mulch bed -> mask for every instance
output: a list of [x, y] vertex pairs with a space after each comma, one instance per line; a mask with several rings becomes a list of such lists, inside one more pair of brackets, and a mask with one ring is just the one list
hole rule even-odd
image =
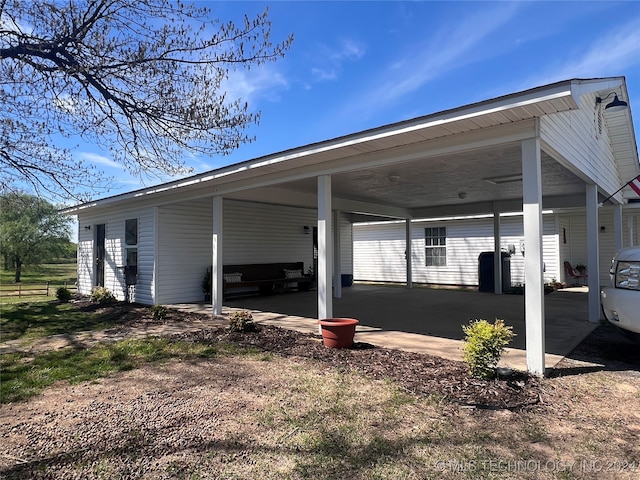
[[273, 326], [260, 326], [259, 332], [230, 332], [226, 329], [217, 329], [177, 335], [179, 339], [209, 343], [228, 342], [241, 346], [289, 357], [303, 358], [326, 363], [329, 367], [358, 372], [376, 380], [391, 380], [410, 393], [431, 396], [439, 400], [480, 408], [519, 410], [537, 404], [539, 400], [539, 379], [520, 373], [515, 373], [507, 379], [497, 379], [489, 381], [478, 380], [470, 377], [464, 363], [444, 359], [434, 356], [378, 347], [364, 343], [356, 343], [349, 349], [326, 349], [319, 337]]
[[[432, 396], [436, 399], [474, 408], [520, 410], [543, 407], [540, 403], [544, 380], [523, 372], [515, 372], [507, 378], [497, 378], [489, 381], [474, 379], [468, 373], [466, 364], [430, 355], [383, 348], [363, 343], [356, 343], [349, 349], [326, 349], [319, 337], [273, 326], [261, 325], [258, 332], [231, 332], [225, 328], [213, 328], [172, 335], [174, 339], [213, 344], [224, 342], [285, 356], [303, 358], [325, 363], [329, 367], [358, 372], [374, 379], [393, 381], [406, 391], [414, 394]], [[564, 360], [549, 372], [550, 376], [573, 375], [579, 370], [589, 371], [600, 370], [639, 370], [640, 362], [639, 347], [621, 336], [613, 327], [605, 324], [600, 326]], [[138, 325], [147, 325], [157, 322], [189, 322], [196, 319], [201, 321], [209, 316], [179, 311], [171, 311], [163, 321], [152, 320], [149, 307], [119, 303], [105, 308], [103, 314], [120, 318], [119, 325], [127, 330]], [[600, 363], [601, 365], [581, 366], [586, 361]], [[86, 309], [96, 308], [85, 304]]]

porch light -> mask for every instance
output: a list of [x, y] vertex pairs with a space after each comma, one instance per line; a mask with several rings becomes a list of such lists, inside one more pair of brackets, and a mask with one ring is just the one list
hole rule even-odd
[[611, 92], [604, 97], [596, 97], [596, 104], [599, 105], [606, 99], [612, 95], [614, 95], [614, 99], [610, 103], [605, 106], [605, 111], [613, 112], [622, 111], [628, 107], [628, 103], [619, 99], [616, 92]]

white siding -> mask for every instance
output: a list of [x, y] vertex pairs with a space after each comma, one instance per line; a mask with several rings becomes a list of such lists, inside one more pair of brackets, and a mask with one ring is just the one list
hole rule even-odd
[[365, 224], [353, 224], [353, 244], [354, 280], [403, 282], [406, 278], [406, 269], [404, 253], [405, 249], [405, 231], [404, 222], [391, 222], [387, 223]]
[[[594, 118], [594, 108], [583, 108], [583, 109], [542, 116], [540, 120], [540, 138], [558, 154], [574, 166], [569, 169], [580, 174], [583, 178], [588, 179], [605, 188], [607, 192], [612, 193], [620, 187], [620, 180], [617, 176], [618, 170], [609, 141], [607, 129], [604, 123], [601, 133]], [[591, 93], [581, 99], [584, 105], [596, 105], [595, 94]], [[607, 122], [606, 115], [603, 115], [603, 122]]]
[[622, 231], [623, 245], [626, 246], [634, 246], [640, 244], [640, 204], [634, 204], [633, 206], [629, 206], [623, 209]]
[[[613, 212], [611, 208], [600, 208], [598, 213], [599, 227], [599, 252], [600, 272], [599, 281], [601, 286], [607, 286], [609, 283], [609, 276], [608, 271], [610, 267], [612, 259], [616, 252], [615, 241], [615, 237], [613, 233]], [[602, 227], [604, 227], [604, 231], [602, 231]]]
[[[413, 282], [450, 285], [478, 285], [479, 256], [482, 252], [493, 251], [493, 218], [454, 220], [434, 222], [421, 221], [411, 223]], [[405, 256], [405, 222], [391, 222], [372, 224], [357, 224], [353, 225], [354, 261], [354, 276], [356, 280], [404, 282], [406, 277]], [[522, 218], [517, 216], [501, 218], [501, 248], [507, 251], [512, 244], [517, 252], [511, 257], [510, 264], [512, 284], [524, 282], [524, 258], [520, 249], [520, 242], [523, 238]], [[447, 265], [440, 267], [426, 267], [424, 227], [443, 226], [447, 228]], [[544, 215], [544, 239], [543, 246], [546, 269], [545, 282], [559, 276], [557, 261], [558, 255], [554, 215]]]
[[[78, 293], [82, 295], [89, 295], [94, 284], [93, 278], [94, 270], [94, 235], [95, 229], [91, 219], [80, 218], [78, 224], [78, 232], [77, 271], [77, 281]], [[88, 230], [84, 227], [89, 227], [94, 230]]]
[[311, 231], [317, 223], [317, 215], [315, 210], [235, 201], [224, 201], [224, 264], [240, 264], [302, 261], [306, 270], [312, 265], [313, 253], [313, 235], [304, 233], [304, 226], [309, 226]]
[[154, 275], [154, 257], [155, 241], [153, 212], [151, 208], [142, 209], [117, 212], [102, 216], [79, 216], [78, 261], [78, 290], [80, 294], [89, 295], [95, 283], [95, 237], [97, 224], [105, 224], [105, 245], [106, 249], [104, 286], [108, 289], [120, 300], [125, 300], [125, 287], [123, 271], [125, 260], [124, 227], [126, 219], [138, 219], [138, 282], [131, 292], [131, 301], [150, 305], [153, 301]]
[[[560, 229], [561, 261], [563, 269], [561, 279], [569, 284], [571, 280], [564, 269], [564, 262], [568, 261], [574, 267], [578, 264], [585, 264], [590, 275], [595, 273], [589, 266], [587, 262], [587, 243], [586, 214], [583, 209], [574, 213], [559, 214]], [[599, 258], [600, 266], [599, 279], [600, 285], [607, 285], [609, 281], [608, 271], [611, 260], [616, 251], [614, 242], [613, 227], [613, 217], [611, 208], [601, 208], [598, 212], [599, 250], [600, 254]], [[602, 226], [605, 230], [601, 231]]]
[[[229, 200], [225, 200], [223, 209], [224, 219], [223, 257], [224, 264], [273, 263], [280, 262], [304, 262], [305, 272], [313, 265], [313, 235], [305, 233], [304, 226], [309, 226], [311, 233], [317, 222], [317, 214], [315, 210]], [[202, 301], [201, 279], [212, 262], [212, 199], [201, 200], [159, 207], [158, 247], [159, 263], [158, 300], [159, 304]], [[352, 273], [351, 225], [343, 214], [340, 218], [342, 258], [342, 273]]]
[[[613, 209], [609, 207], [599, 209], [599, 228], [605, 227], [604, 231], [600, 230], [599, 238], [600, 246], [600, 285], [605, 286], [609, 284], [609, 270], [611, 265], [611, 261], [616, 252], [615, 239], [613, 228]], [[631, 206], [623, 208], [622, 225], [622, 243], [623, 247], [638, 245], [638, 240], [640, 237], [640, 208]]]
[[188, 202], [158, 207], [158, 264], [157, 268], [158, 278], [158, 297], [155, 303], [160, 304], [201, 301], [203, 297], [201, 282], [206, 271], [212, 261], [212, 203], [210, 198], [205, 201]]
[[352, 225], [348, 218], [345, 214], [341, 214], [339, 218], [340, 235], [341, 263], [341, 274], [353, 274], [353, 238]]

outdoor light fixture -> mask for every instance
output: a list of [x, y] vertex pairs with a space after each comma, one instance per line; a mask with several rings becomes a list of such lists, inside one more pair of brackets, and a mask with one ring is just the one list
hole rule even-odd
[[305, 235], [311, 234], [310, 233], [310, 227], [306, 225], [304, 226], [303, 227], [303, 231]]
[[91, 228], [91, 226], [90, 225], [86, 225], [84, 228], [86, 229], [84, 230], [90, 230]]
[[596, 97], [596, 105], [600, 105], [603, 101], [612, 95], [614, 95], [614, 99], [610, 103], [605, 106], [605, 111], [613, 112], [625, 110], [628, 106], [628, 103], [619, 99], [616, 92], [611, 92], [604, 97]]

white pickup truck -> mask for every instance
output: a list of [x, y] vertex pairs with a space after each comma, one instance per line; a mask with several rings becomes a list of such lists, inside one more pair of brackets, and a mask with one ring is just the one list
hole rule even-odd
[[640, 245], [620, 250], [613, 259], [610, 271], [611, 279], [611, 286], [603, 288], [601, 292], [602, 308], [606, 319], [612, 324], [619, 328], [621, 333], [640, 344]]

